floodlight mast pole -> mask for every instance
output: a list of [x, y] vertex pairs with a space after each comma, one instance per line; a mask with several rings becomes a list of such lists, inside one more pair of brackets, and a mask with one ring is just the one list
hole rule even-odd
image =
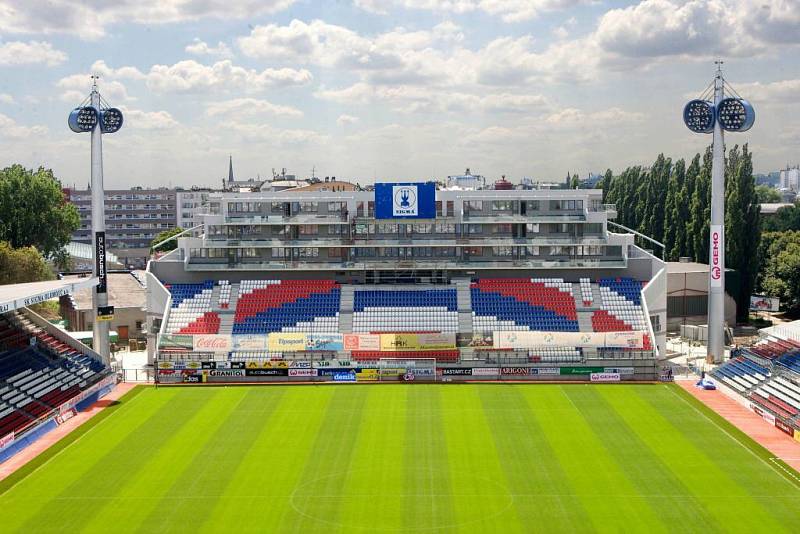
[[[711, 204], [709, 246], [709, 276], [707, 361], [721, 364], [724, 357], [724, 335], [725, 241], [724, 237], [725, 219], [725, 159], [724, 136], [720, 120], [714, 122], [713, 136], [711, 190]], [[714, 105], [716, 110], [724, 97], [724, 81], [722, 73], [722, 61], [716, 61], [717, 70], [714, 82]]]
[[[106, 278], [106, 250], [102, 148], [102, 134], [100, 124], [91, 130], [91, 186], [92, 208], [92, 232], [95, 249], [94, 256], [93, 276], [100, 278], [99, 284], [93, 288], [93, 307], [94, 311], [93, 332], [93, 349], [102, 356], [105, 363], [110, 363], [109, 331], [110, 327], [109, 321], [102, 321], [98, 319], [100, 307], [108, 306], [108, 300]], [[97, 87], [97, 77], [92, 75], [93, 81], [90, 105], [99, 112], [101, 108], [100, 96]]]

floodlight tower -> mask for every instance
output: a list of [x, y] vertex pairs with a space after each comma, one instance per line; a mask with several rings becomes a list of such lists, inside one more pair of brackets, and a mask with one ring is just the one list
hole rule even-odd
[[[725, 219], [725, 181], [724, 130], [735, 132], [743, 132], [749, 130], [755, 119], [754, 110], [748, 101], [740, 97], [726, 82], [722, 73], [722, 60], [715, 61], [717, 68], [713, 83], [713, 103], [707, 99], [711, 97], [711, 84], [701, 97], [686, 104], [683, 114], [686, 126], [695, 133], [713, 133], [711, 191], [711, 205], [709, 247], [708, 335], [707, 354], [707, 362], [722, 363], [724, 356], [725, 235], [724, 231]], [[725, 88], [730, 89], [737, 98], [725, 98]]]
[[72, 111], [68, 118], [68, 124], [71, 130], [77, 133], [91, 132], [91, 184], [92, 206], [92, 234], [95, 247], [94, 256], [93, 276], [99, 277], [99, 283], [93, 290], [93, 306], [95, 313], [93, 324], [93, 347], [103, 358], [106, 363], [110, 362], [109, 332], [110, 328], [108, 319], [113, 317], [113, 309], [108, 306], [104, 201], [102, 148], [102, 133], [115, 133], [122, 127], [123, 117], [119, 109], [109, 107], [97, 89], [97, 76], [92, 75], [92, 91], [82, 104]]

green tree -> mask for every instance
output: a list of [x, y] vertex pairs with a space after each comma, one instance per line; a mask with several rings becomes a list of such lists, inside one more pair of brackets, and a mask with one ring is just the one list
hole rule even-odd
[[570, 189], [578, 189], [580, 186], [580, 182], [579, 178], [577, 174], [573, 174], [570, 181]]
[[596, 188], [603, 189], [603, 203], [607, 202], [607, 198], [608, 192], [614, 177], [611, 169], [607, 169], [605, 173], [603, 178], [598, 182]]
[[80, 220], [77, 208], [65, 200], [60, 183], [49, 169], [40, 168], [35, 172], [16, 164], [0, 170], [0, 240], [6, 241], [14, 248], [35, 246], [46, 258], [59, 251], [70, 242], [72, 234], [79, 226]]
[[776, 189], [766, 185], [756, 185], [756, 192], [758, 197], [759, 203], [780, 203], [782, 199], [780, 192], [776, 190]]
[[665, 246], [665, 259], [672, 261], [677, 260], [681, 254], [681, 245], [685, 231], [685, 221], [681, 220], [682, 212], [680, 206], [684, 201], [682, 197], [686, 171], [685, 167], [685, 163], [683, 158], [674, 164], [667, 189], [666, 199], [664, 209], [664, 233], [663, 242]]
[[695, 258], [694, 245], [694, 240], [691, 233], [691, 203], [693, 198], [695, 187], [701, 168], [701, 158], [700, 154], [696, 154], [686, 171], [684, 182], [680, 197], [681, 201], [678, 205], [679, 213], [680, 231], [676, 237], [676, 244], [679, 251], [676, 257], [686, 257]]
[[0, 285], [7, 284], [33, 282], [53, 279], [54, 275], [41, 254], [35, 247], [13, 248], [7, 241], [0, 241]]
[[712, 151], [710, 146], [705, 151], [702, 165], [695, 181], [690, 207], [689, 237], [692, 241], [692, 249], [694, 260], [703, 263], [708, 263], [709, 259], [710, 207], [711, 181]]
[[752, 155], [746, 143], [741, 150], [736, 145], [728, 155], [726, 169], [726, 213], [725, 230], [726, 266], [736, 270], [740, 276], [740, 283], [737, 289], [737, 316], [740, 321], [748, 317], [750, 296], [755, 285], [759, 266], [757, 252], [760, 241], [760, 209], [752, 169]]
[[172, 229], [166, 230], [158, 234], [151, 242], [151, 252], [167, 252], [177, 248], [177, 238], [164, 244], [157, 248], [155, 246], [163, 241], [184, 231], [181, 227], [177, 227]]
[[770, 296], [779, 298], [785, 310], [795, 314], [800, 312], [800, 231], [764, 233], [759, 254], [762, 264], [762, 268], [759, 279], [759, 286], [763, 292]]

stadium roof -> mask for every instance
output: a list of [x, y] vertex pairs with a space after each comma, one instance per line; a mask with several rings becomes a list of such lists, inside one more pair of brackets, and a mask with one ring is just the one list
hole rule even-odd
[[800, 341], [800, 319], [792, 322], [780, 324], [773, 326], [761, 329], [758, 331], [763, 335], [776, 337], [782, 339], [790, 339]]
[[[133, 274], [127, 273], [109, 273], [107, 286], [108, 290], [108, 304], [120, 309], [123, 308], [144, 308], [146, 301], [146, 290]], [[92, 292], [89, 286], [78, 290], [72, 293], [76, 309], [81, 310], [92, 309]], [[73, 276], [68, 276], [64, 279], [74, 281], [79, 279]]]
[[25, 307], [75, 292], [80, 289], [92, 287], [98, 285], [98, 277], [87, 278], [79, 278], [15, 284], [0, 285], [0, 313], [6, 312]]

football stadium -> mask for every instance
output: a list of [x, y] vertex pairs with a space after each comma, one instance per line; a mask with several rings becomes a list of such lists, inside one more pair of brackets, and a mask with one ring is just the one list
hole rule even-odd
[[[778, 457], [673, 381], [672, 373], [659, 363], [666, 349], [666, 264], [636, 242], [636, 235], [614, 225], [615, 206], [603, 203], [601, 190], [465, 190], [421, 182], [378, 184], [368, 191], [214, 193], [201, 225], [177, 238], [178, 248], [150, 262], [146, 273], [148, 349], [154, 376], [152, 385], [118, 384], [106, 358], [43, 320], [26, 306], [45, 297], [30, 296], [5, 309], [0, 326], [0, 504], [3, 532], [231, 532], [580, 532], [609, 531], [800, 532], [800, 478], [789, 457]], [[800, 429], [799, 343], [774, 332], [713, 371], [720, 385], [760, 417], [760, 431], [793, 435]], [[1, 470], [38, 447], [40, 451], [5, 474]]]

